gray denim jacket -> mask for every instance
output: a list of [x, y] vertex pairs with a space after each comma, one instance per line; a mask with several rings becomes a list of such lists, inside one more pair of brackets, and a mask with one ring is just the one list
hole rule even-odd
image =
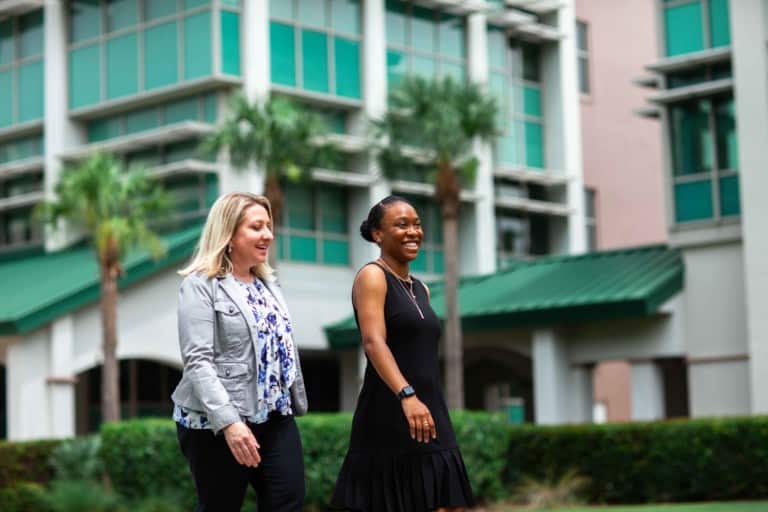
[[[255, 415], [256, 398], [249, 383], [257, 373], [258, 360], [256, 353], [257, 332], [252, 313], [238, 285], [232, 276], [210, 278], [200, 273], [188, 275], [182, 282], [179, 293], [178, 314], [179, 340], [183, 365], [183, 376], [172, 395], [173, 402], [180, 406], [206, 413], [213, 430], [217, 432], [242, 418]], [[295, 415], [299, 416], [306, 413], [308, 406], [297, 346], [295, 347], [297, 376], [291, 388], [292, 408]], [[265, 285], [287, 313], [287, 307], [279, 287], [275, 281], [263, 280]]]

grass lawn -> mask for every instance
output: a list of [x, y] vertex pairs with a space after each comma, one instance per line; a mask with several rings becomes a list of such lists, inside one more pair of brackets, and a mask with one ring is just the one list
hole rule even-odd
[[[726, 502], [724, 503], [703, 503], [699, 504], [665, 505], [616, 506], [594, 507], [585, 507], [554, 509], [538, 512], [768, 512], [768, 502]], [[525, 510], [520, 508], [501, 505], [488, 510], [488, 512], [519, 512]]]

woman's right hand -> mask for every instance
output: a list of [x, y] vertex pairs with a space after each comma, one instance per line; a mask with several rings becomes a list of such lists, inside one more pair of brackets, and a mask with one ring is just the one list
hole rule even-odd
[[249, 427], [244, 422], [240, 421], [231, 424], [223, 429], [225, 439], [233, 455], [239, 464], [250, 467], [257, 467], [261, 460], [258, 450], [260, 446]]
[[403, 411], [409, 424], [411, 438], [420, 442], [428, 443], [430, 439], [436, 439], [437, 436], [435, 423], [427, 406], [420, 401], [415, 395], [401, 399], [401, 403]]

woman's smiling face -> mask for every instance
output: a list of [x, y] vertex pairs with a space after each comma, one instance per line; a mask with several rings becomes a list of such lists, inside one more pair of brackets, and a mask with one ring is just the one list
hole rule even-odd
[[254, 204], [246, 209], [243, 219], [235, 232], [230, 242], [232, 249], [230, 256], [234, 264], [241, 264], [248, 268], [267, 261], [269, 248], [274, 238], [271, 220], [266, 209], [261, 204]]
[[389, 255], [398, 261], [407, 262], [414, 260], [417, 256], [423, 239], [423, 232], [420, 219], [415, 209], [410, 204], [403, 202], [398, 202], [388, 205], [381, 220], [381, 228], [372, 231], [374, 238], [380, 246], [383, 253]]

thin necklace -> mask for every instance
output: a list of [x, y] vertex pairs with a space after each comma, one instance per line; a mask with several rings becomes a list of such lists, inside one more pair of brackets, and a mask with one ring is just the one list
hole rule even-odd
[[[413, 278], [409, 275], [408, 281], [400, 277], [381, 257], [377, 260], [384, 266], [387, 271], [397, 278], [398, 283], [406, 295], [410, 300], [417, 310], [422, 320], [425, 318], [422, 311], [417, 302], [413, 288]], [[404, 283], [408, 283], [409, 287], [407, 289]]]

